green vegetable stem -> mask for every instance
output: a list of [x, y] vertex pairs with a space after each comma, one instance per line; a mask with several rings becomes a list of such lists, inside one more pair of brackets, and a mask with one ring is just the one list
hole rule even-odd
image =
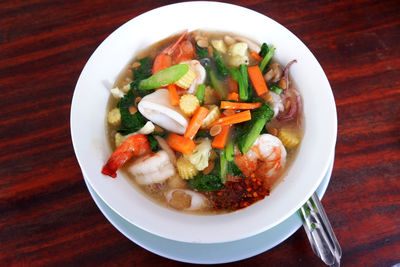
[[239, 67], [239, 69], [243, 82], [243, 91], [248, 92], [249, 83], [248, 82], [248, 77], [247, 66], [245, 64], [241, 64]]
[[[247, 101], [249, 97], [248, 87], [247, 74], [247, 66], [246, 69], [246, 84], [240, 70], [237, 69], [233, 67], [231, 67], [228, 69], [231, 76], [238, 84], [239, 90], [239, 96], [240, 100], [245, 101]], [[246, 85], [247, 83], [247, 87]]]
[[206, 86], [203, 84], [199, 84], [197, 87], [196, 93], [196, 97], [197, 97], [201, 105], [203, 104], [203, 102], [205, 94], [205, 90]]
[[215, 71], [215, 70], [208, 68], [208, 72], [210, 80], [210, 82], [213, 88], [220, 94], [222, 98], [225, 98], [227, 93], [227, 91], [222, 81], [219, 80]]
[[279, 95], [280, 94], [283, 92], [283, 89], [277, 85], [273, 84], [275, 85], [270, 86], [269, 90], [274, 92]]
[[227, 161], [233, 161], [234, 157], [234, 145], [232, 140], [229, 140], [226, 145], [224, 150], [224, 154]]
[[268, 52], [269, 49], [267, 44], [265, 43], [263, 43], [260, 50], [259, 54], [261, 58], [264, 58]]
[[220, 160], [220, 175], [221, 181], [224, 185], [226, 181], [226, 177], [228, 172], [228, 162], [225, 156], [224, 150], [222, 150], [219, 152]]
[[232, 175], [232, 176], [241, 177], [245, 177], [245, 176], [238, 166], [236, 164], [234, 161], [230, 161], [228, 165], [228, 173]]
[[270, 121], [275, 113], [273, 111], [268, 104], [263, 103], [263, 105], [252, 114], [252, 119], [247, 126], [244, 132], [239, 138], [238, 143], [238, 147], [242, 154], [247, 153], [253, 145], [255, 141], [260, 134], [266, 123]]
[[260, 64], [260, 69], [262, 73], [270, 61], [274, 54], [275, 48], [273, 45], [271, 45], [268, 51], [264, 57]]
[[213, 53], [215, 60], [218, 72], [223, 76], [224, 76], [228, 75], [228, 72], [227, 67], [223, 58], [221, 54], [215, 49], [212, 51], [214, 51]]

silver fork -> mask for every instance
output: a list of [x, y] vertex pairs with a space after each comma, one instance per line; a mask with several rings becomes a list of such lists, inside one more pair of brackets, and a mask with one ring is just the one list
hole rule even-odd
[[342, 251], [338, 241], [334, 233], [330, 223], [319, 199], [319, 198], [315, 192], [308, 201], [299, 209], [299, 213], [302, 219], [304, 227], [314, 253], [326, 264], [330, 266], [340, 266], [340, 260], [342, 255]]

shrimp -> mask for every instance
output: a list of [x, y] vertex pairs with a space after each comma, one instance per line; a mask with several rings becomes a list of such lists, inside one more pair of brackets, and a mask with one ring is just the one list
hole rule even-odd
[[280, 139], [270, 134], [261, 134], [256, 140], [253, 146], [246, 154], [242, 155], [237, 148], [235, 151], [234, 161], [237, 165], [247, 177], [255, 176], [264, 179], [268, 186], [272, 185], [278, 177], [279, 171], [283, 169], [286, 161], [286, 151]]
[[148, 185], [157, 183], [161, 183], [165, 181], [172, 176], [176, 174], [175, 168], [170, 159], [168, 155], [164, 150], [161, 150], [156, 153], [153, 153], [149, 155], [146, 155], [138, 159], [129, 166], [128, 165], [128, 170], [135, 178], [138, 183], [144, 185]]
[[103, 167], [101, 172], [106, 175], [108, 175], [113, 178], [115, 178], [117, 169], [119, 168], [126, 162], [133, 157], [142, 155], [150, 153], [151, 149], [150, 145], [146, 136], [142, 134], [137, 134], [132, 136], [131, 136], [124, 141], [112, 154], [107, 162]]
[[152, 72], [154, 74], [162, 70], [171, 66], [179, 63], [183, 61], [186, 61], [194, 59], [195, 51], [192, 43], [186, 38], [188, 30], [185, 30], [181, 36], [179, 37], [177, 41], [166, 48], [159, 54], [155, 57], [153, 65]]

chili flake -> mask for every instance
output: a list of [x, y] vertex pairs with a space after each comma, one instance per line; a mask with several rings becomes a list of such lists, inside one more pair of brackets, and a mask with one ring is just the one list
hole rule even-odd
[[215, 209], [223, 209], [233, 211], [244, 208], [251, 205], [256, 202], [263, 199], [268, 196], [270, 192], [267, 184], [263, 180], [252, 175], [252, 176], [246, 178], [230, 179], [228, 180], [223, 188], [217, 191], [207, 192], [205, 193], [213, 203]]

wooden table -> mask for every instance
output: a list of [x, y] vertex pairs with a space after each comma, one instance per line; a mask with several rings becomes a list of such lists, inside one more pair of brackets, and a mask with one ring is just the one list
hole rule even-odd
[[[142, 13], [173, 1], [61, 1], [36, 0], [28, 1], [7, 0], [0, 3], [0, 119], [0, 265], [86, 265], [181, 266], [185, 264], [158, 256], [129, 241], [110, 224], [95, 205], [86, 187], [72, 147], [69, 124], [70, 105], [76, 81], [85, 63], [98, 45], [121, 24]], [[262, 13], [284, 25], [301, 39], [315, 55], [328, 76], [336, 100], [338, 116], [338, 137], [333, 175], [323, 203], [343, 250], [342, 262], [344, 266], [389, 266], [400, 262], [400, 17], [400, 2], [395, 0], [383, 1], [287, 1], [253, 0], [234, 2]], [[286, 241], [272, 249], [255, 257], [231, 264], [233, 266], [324, 266], [313, 253], [303, 230], [299, 230]]]

